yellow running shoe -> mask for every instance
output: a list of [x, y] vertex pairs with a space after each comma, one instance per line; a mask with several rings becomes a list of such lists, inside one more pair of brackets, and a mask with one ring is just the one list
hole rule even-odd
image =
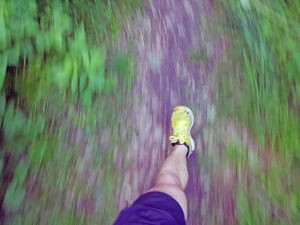
[[195, 144], [190, 132], [194, 122], [194, 117], [192, 112], [191, 109], [185, 106], [176, 106], [173, 111], [171, 117], [171, 122], [173, 133], [169, 138], [170, 142], [171, 142], [172, 146], [174, 146], [178, 144], [187, 146], [188, 147], [187, 158], [191, 155], [195, 148]]

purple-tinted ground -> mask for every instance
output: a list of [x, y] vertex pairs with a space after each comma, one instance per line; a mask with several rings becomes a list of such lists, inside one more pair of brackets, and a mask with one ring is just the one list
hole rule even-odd
[[[159, 167], [171, 149], [168, 143], [168, 136], [170, 132], [170, 125], [169, 121], [172, 108], [177, 105], [188, 105], [195, 113], [195, 123], [192, 133], [195, 138], [196, 146], [196, 153], [188, 160], [190, 178], [186, 192], [188, 199], [188, 224], [236, 224], [234, 198], [234, 176], [231, 168], [224, 168], [218, 164], [217, 155], [221, 144], [214, 144], [217, 135], [212, 135], [216, 115], [211, 84], [213, 76], [226, 53], [225, 40], [208, 34], [206, 24], [211, 18], [213, 8], [211, 1], [205, 0], [201, 1], [191, 0], [159, 0], [146, 2], [144, 12], [136, 15], [134, 21], [128, 24], [124, 33], [124, 39], [132, 41], [135, 45], [137, 54], [136, 60], [137, 74], [131, 94], [133, 100], [128, 102], [128, 109], [123, 112], [124, 126], [133, 128], [133, 137], [123, 151], [125, 156], [115, 150], [114, 161], [117, 166], [124, 175], [123, 180], [118, 183], [116, 202], [119, 211], [132, 202], [142, 193], [151, 187]], [[200, 163], [204, 160], [212, 164]]]

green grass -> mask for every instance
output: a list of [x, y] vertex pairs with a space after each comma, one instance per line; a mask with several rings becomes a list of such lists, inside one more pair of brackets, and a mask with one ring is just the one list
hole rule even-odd
[[[235, 65], [239, 68], [238, 75], [234, 75], [237, 80], [231, 85], [231, 89], [227, 96], [232, 98], [235, 107], [240, 109], [235, 111], [237, 118], [246, 123], [254, 132], [259, 139], [264, 142], [268, 139], [273, 147], [299, 156], [299, 152], [296, 147], [299, 146], [299, 118], [297, 115], [297, 107], [299, 103], [299, 94], [296, 87], [299, 86], [299, 67], [297, 62], [299, 61], [298, 53], [299, 47], [296, 45], [297, 39], [294, 33], [289, 33], [267, 17], [261, 12], [257, 12], [255, 8], [250, 11], [246, 11], [241, 8], [238, 1], [230, 1], [231, 5], [227, 6], [227, 17], [232, 28], [233, 43], [241, 47], [232, 55]], [[241, 97], [233, 97], [234, 93], [240, 89], [241, 87], [243, 91]]]
[[[300, 94], [299, 90], [300, 84], [300, 60], [299, 31], [300, 25], [299, 21], [300, 3], [296, 1], [250, 1], [250, 8], [240, 4], [247, 1], [230, 0], [232, 1], [220, 2], [218, 10], [225, 12], [223, 17], [224, 21], [219, 31], [225, 33], [229, 36], [232, 47], [225, 65], [223, 65], [225, 73], [218, 77], [218, 92], [219, 110], [228, 117], [233, 117], [241, 124], [249, 128], [265, 151], [269, 149], [268, 156], [272, 162], [267, 173], [261, 168], [259, 173], [249, 178], [252, 182], [249, 186], [241, 187], [237, 194], [238, 216], [240, 224], [295, 224], [299, 222], [300, 199], [299, 188], [299, 178], [296, 174], [299, 170], [300, 152], [299, 148], [300, 144]], [[234, 156], [237, 165], [244, 164], [240, 157]], [[255, 193], [255, 188], [261, 190], [262, 197]], [[245, 162], [244, 173], [251, 167]], [[260, 198], [266, 198], [265, 203]], [[276, 206], [281, 213], [275, 210]]]

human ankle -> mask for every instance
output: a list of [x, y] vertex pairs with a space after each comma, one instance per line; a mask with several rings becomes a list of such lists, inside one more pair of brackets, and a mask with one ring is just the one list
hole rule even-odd
[[176, 144], [174, 147], [174, 151], [180, 153], [180, 154], [184, 154], [186, 156], [188, 154], [188, 150], [189, 150], [187, 146], [183, 144]]

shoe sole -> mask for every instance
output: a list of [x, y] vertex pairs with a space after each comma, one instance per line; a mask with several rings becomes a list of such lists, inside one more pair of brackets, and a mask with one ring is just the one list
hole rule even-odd
[[189, 137], [191, 141], [190, 151], [189, 155], [191, 155], [195, 148], [195, 143], [193, 137], [191, 135], [191, 129], [194, 123], [194, 116], [192, 110], [188, 107], [186, 107], [186, 109], [190, 116], [191, 120], [191, 124], [189, 128]]

